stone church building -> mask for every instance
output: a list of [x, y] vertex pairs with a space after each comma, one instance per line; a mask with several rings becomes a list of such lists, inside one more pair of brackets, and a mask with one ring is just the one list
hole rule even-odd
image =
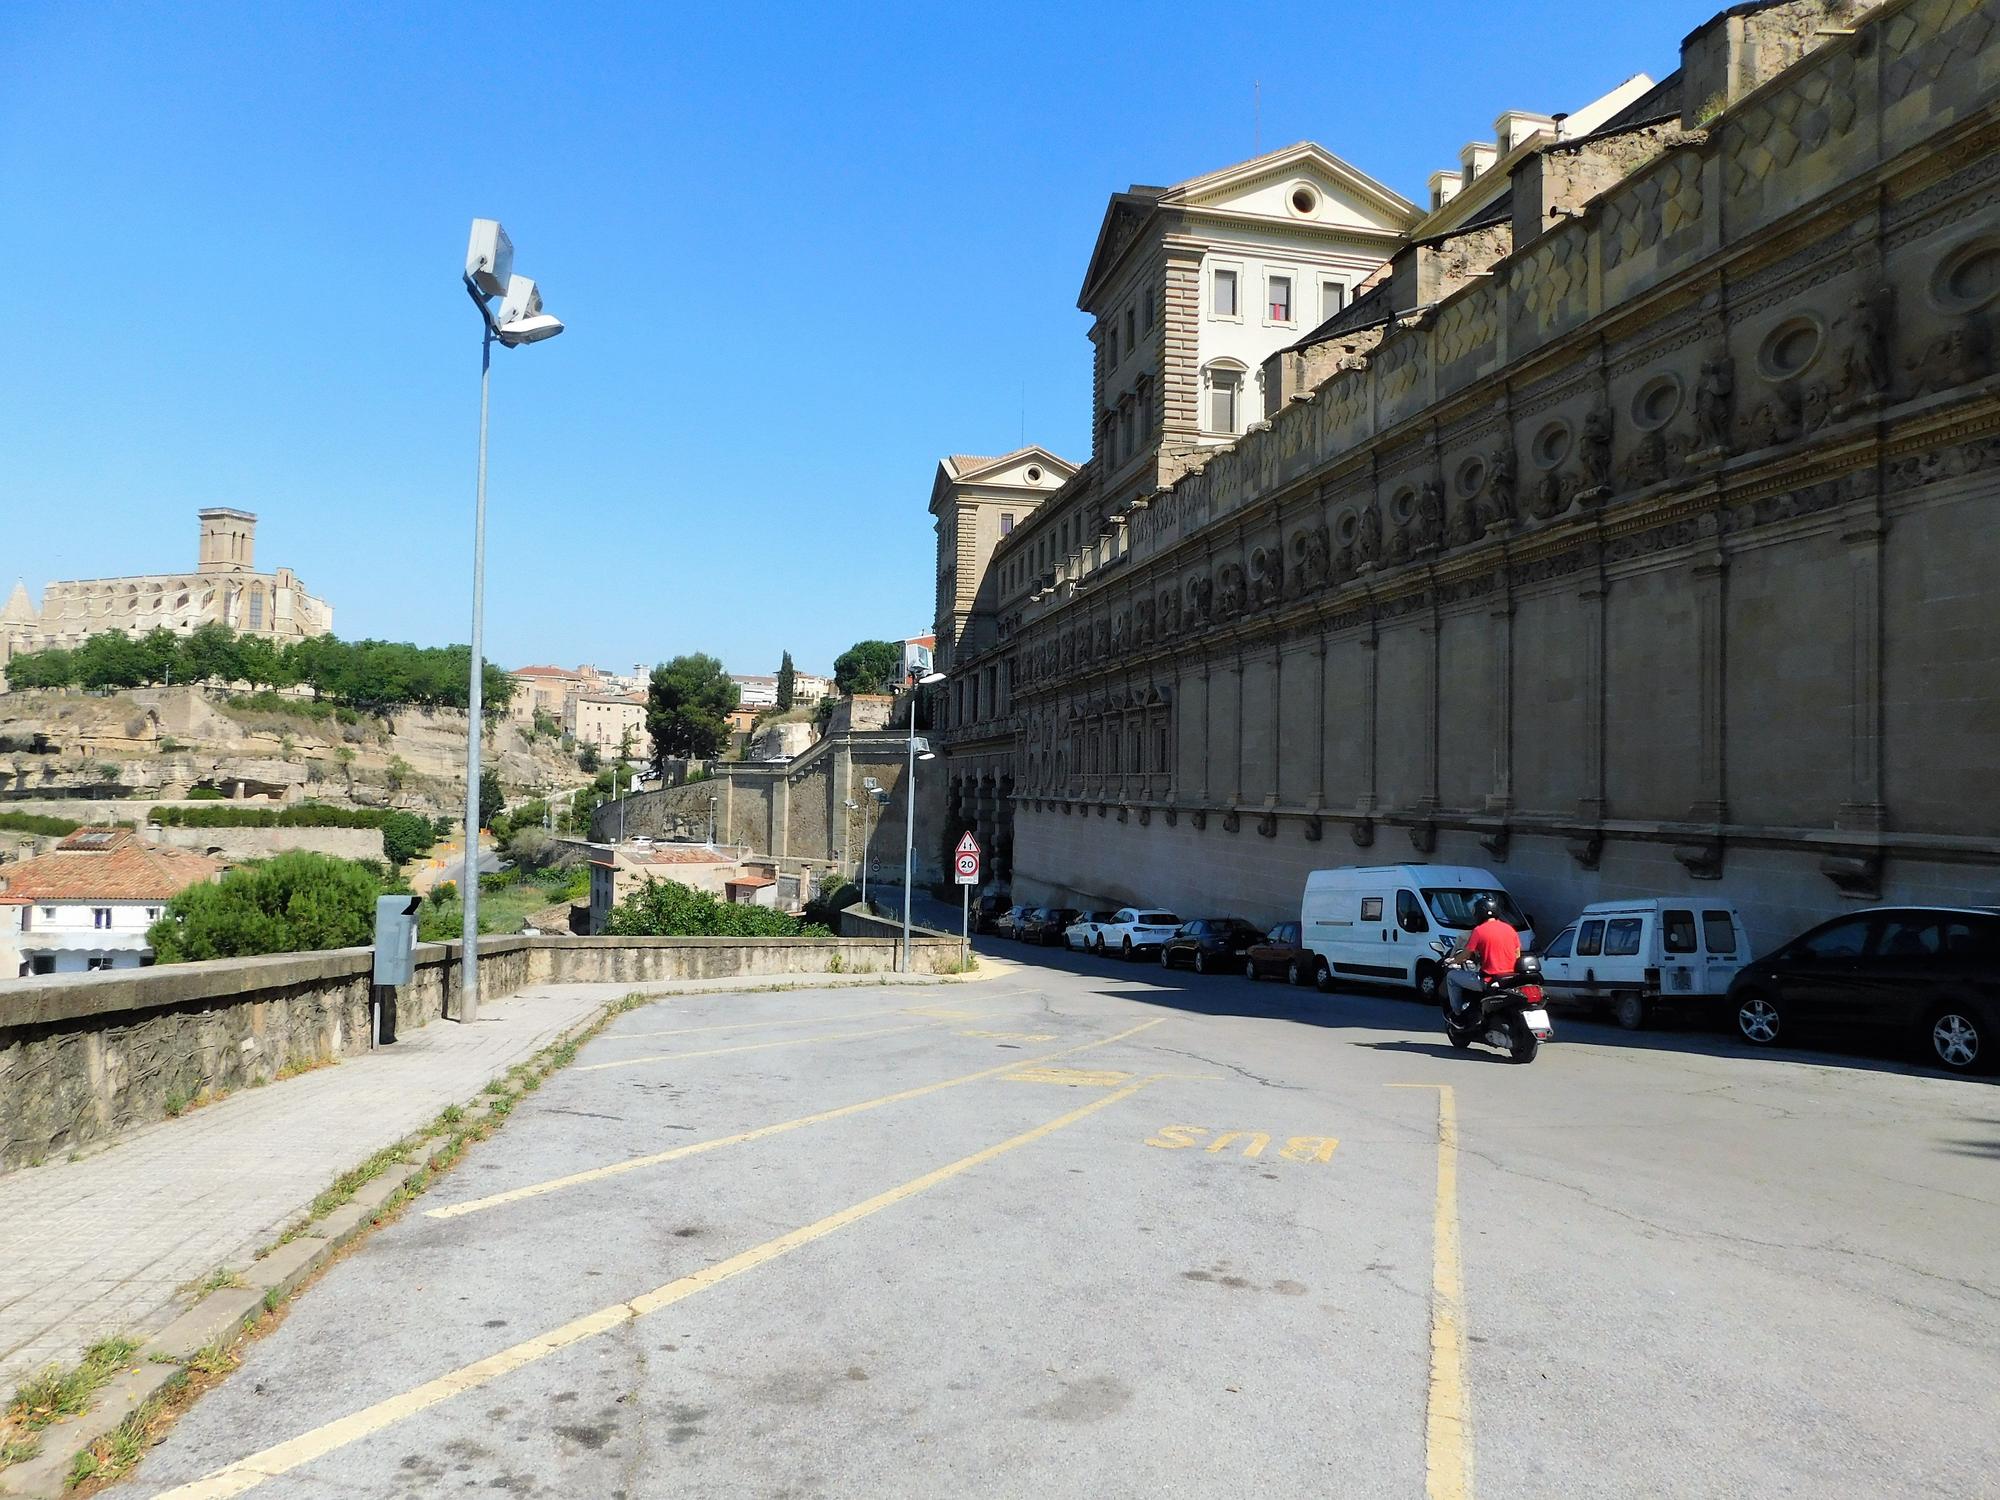
[[[1993, 360], [2000, 273], [2000, 0], [1777, 0], [1731, 8], [1692, 32], [1666, 80], [1637, 79], [1566, 117], [1510, 111], [1413, 205], [1316, 147], [1295, 147], [1186, 184], [1114, 195], [1082, 289], [1096, 356], [1091, 458], [991, 545], [989, 618], [968, 620], [940, 697], [950, 831], [979, 820], [999, 847], [1017, 900], [1294, 917], [1309, 869], [1431, 859], [1491, 867], [1550, 931], [1591, 899], [1696, 888], [1734, 897], [1762, 946], [1857, 901], [2000, 902], [2000, 801], [1991, 766], [2000, 720], [2000, 391]], [[961, 706], [960, 681], [994, 684]]]
[[0, 672], [13, 656], [52, 647], [73, 648], [92, 636], [115, 629], [136, 637], [161, 627], [184, 635], [207, 623], [221, 623], [240, 633], [284, 642], [331, 632], [333, 607], [310, 594], [288, 567], [261, 574], [254, 569], [255, 513], [221, 507], [199, 510], [198, 566], [195, 572], [48, 583], [39, 610], [19, 581], [0, 615]]

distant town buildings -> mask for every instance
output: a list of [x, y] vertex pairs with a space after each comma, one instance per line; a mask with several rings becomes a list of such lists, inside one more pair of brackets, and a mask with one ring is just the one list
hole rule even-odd
[[569, 697], [564, 713], [563, 726], [579, 745], [589, 745], [605, 756], [622, 756], [629, 759], [651, 759], [651, 741], [645, 725], [646, 706], [644, 697], [578, 692]]
[[332, 605], [310, 594], [289, 567], [263, 574], [254, 570], [255, 513], [219, 507], [199, 510], [198, 566], [194, 572], [50, 582], [37, 609], [24, 583], [18, 580], [0, 615], [0, 670], [15, 656], [52, 647], [72, 648], [101, 633], [118, 630], [137, 637], [159, 628], [186, 635], [204, 624], [219, 623], [239, 633], [284, 642], [330, 633], [333, 621]]
[[[754, 710], [776, 708], [778, 700], [778, 678], [774, 675], [748, 674], [732, 674], [731, 679], [739, 688], [739, 708]], [[794, 706], [810, 706], [834, 695], [835, 689], [832, 679], [804, 672], [794, 672]]]
[[153, 958], [144, 936], [172, 896], [188, 886], [215, 878], [224, 867], [217, 861], [189, 851], [149, 844], [126, 828], [82, 828], [67, 836], [50, 853], [0, 866], [0, 977], [143, 967]]

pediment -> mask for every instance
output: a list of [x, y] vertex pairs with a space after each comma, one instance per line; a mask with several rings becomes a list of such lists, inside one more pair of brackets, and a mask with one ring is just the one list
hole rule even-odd
[[[1403, 232], [1421, 216], [1416, 204], [1314, 143], [1304, 142], [1175, 186], [1166, 197], [1165, 204], [1206, 212], [1297, 226], [1324, 224], [1331, 227]], [[1302, 194], [1312, 200], [1309, 208], [1300, 201]]]

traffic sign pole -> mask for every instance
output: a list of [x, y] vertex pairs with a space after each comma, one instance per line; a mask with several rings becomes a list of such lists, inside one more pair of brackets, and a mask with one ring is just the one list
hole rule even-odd
[[961, 970], [965, 969], [969, 962], [969, 913], [970, 885], [961, 886], [963, 901], [961, 959]]
[[969, 912], [970, 890], [980, 880], [981, 854], [979, 845], [972, 831], [968, 829], [962, 836], [954, 851], [953, 860], [955, 881], [961, 886], [963, 901], [962, 924], [961, 967], [969, 965]]

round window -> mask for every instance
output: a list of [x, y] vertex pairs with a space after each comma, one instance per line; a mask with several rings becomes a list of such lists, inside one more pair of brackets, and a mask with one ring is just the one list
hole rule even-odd
[[1392, 521], [1399, 525], [1407, 523], [1411, 517], [1415, 503], [1415, 493], [1413, 489], [1405, 488], [1396, 493], [1390, 502], [1389, 513]]
[[1797, 316], [1779, 323], [1763, 340], [1757, 359], [1759, 369], [1767, 378], [1778, 380], [1794, 377], [1804, 372], [1819, 355], [1823, 342], [1822, 326], [1812, 317]]
[[1474, 456], [1468, 458], [1459, 466], [1455, 478], [1458, 494], [1463, 497], [1475, 496], [1484, 484], [1488, 468], [1482, 458]]
[[1032, 466], [1027, 469], [1026, 474], [1027, 479], [1031, 482], [1039, 482], [1042, 477], [1042, 470], [1037, 466]]
[[1634, 425], [1644, 431], [1652, 431], [1664, 427], [1680, 409], [1682, 398], [1681, 384], [1675, 376], [1667, 374], [1658, 376], [1642, 385], [1635, 395], [1631, 405], [1631, 415]]
[[1983, 308], [2000, 296], [2000, 241], [1980, 239], [1959, 247], [1941, 262], [1931, 281], [1931, 300], [1942, 310], [1953, 313], [1967, 313]]
[[1318, 194], [1309, 186], [1302, 184], [1294, 187], [1290, 196], [1290, 203], [1293, 210], [1303, 216], [1309, 216], [1316, 212], [1319, 205]]
[[1340, 544], [1344, 546], [1351, 545], [1355, 540], [1358, 533], [1358, 517], [1355, 511], [1350, 510], [1342, 512], [1334, 527], [1335, 535]]
[[1544, 426], [1534, 440], [1531, 450], [1533, 460], [1538, 467], [1547, 470], [1554, 470], [1566, 459], [1570, 450], [1572, 437], [1569, 425], [1559, 420]]

